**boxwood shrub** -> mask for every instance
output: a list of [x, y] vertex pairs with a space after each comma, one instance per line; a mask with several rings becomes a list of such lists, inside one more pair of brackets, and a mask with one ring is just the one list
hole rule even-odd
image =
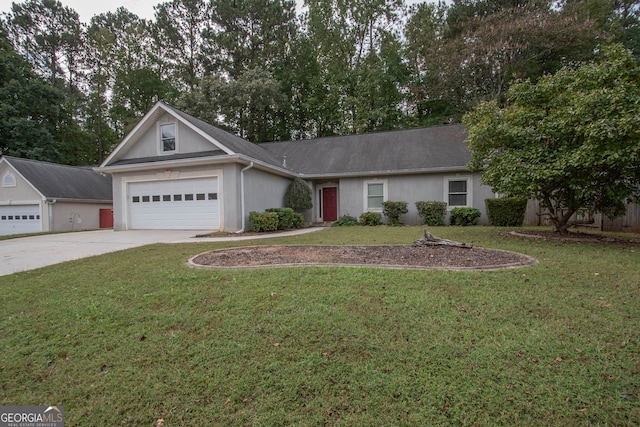
[[383, 214], [388, 218], [388, 224], [393, 226], [397, 226], [402, 224], [400, 221], [400, 217], [408, 212], [407, 206], [407, 202], [401, 201], [386, 201], [382, 203], [383, 210]]
[[266, 212], [271, 212], [275, 213], [278, 217], [278, 229], [281, 230], [299, 228], [303, 227], [304, 223], [304, 218], [303, 214], [296, 212], [291, 208], [286, 207], [284, 208], [272, 208], [266, 209]]
[[276, 231], [278, 228], [278, 217], [277, 213], [273, 212], [257, 212], [253, 211], [255, 212], [250, 212], [249, 216], [250, 230], [253, 232], [261, 232]]
[[360, 215], [359, 220], [360, 224], [366, 226], [376, 226], [381, 225], [381, 214], [377, 212], [364, 212]]
[[527, 199], [523, 198], [491, 198], [485, 199], [485, 203], [489, 224], [494, 226], [517, 227], [521, 227], [524, 221], [527, 207]]
[[447, 203], [440, 201], [417, 201], [415, 204], [419, 214], [422, 219], [424, 224], [430, 226], [444, 226], [445, 222]]
[[477, 224], [482, 213], [476, 208], [459, 207], [451, 210], [450, 215], [450, 221], [451, 225], [464, 226], [469, 226]]
[[352, 216], [348, 215], [343, 215], [345, 216], [342, 216], [337, 220], [332, 223], [332, 226], [353, 226], [358, 225], [358, 219]]

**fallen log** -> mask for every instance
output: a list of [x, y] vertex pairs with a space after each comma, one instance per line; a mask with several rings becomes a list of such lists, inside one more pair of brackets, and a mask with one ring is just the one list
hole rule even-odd
[[471, 249], [474, 246], [471, 244], [458, 242], [446, 239], [442, 239], [435, 236], [427, 230], [425, 228], [424, 233], [424, 237], [420, 239], [415, 241], [413, 244], [414, 247], [425, 246], [445, 246], [465, 248]]

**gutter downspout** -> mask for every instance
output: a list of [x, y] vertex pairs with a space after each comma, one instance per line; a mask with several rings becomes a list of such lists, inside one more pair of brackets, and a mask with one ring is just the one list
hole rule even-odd
[[254, 162], [250, 162], [249, 165], [241, 170], [240, 180], [241, 190], [240, 188], [241, 206], [241, 217], [242, 225], [241, 229], [235, 232], [237, 234], [243, 233], [245, 228], [244, 226], [245, 222], [245, 194], [244, 177], [244, 173], [250, 169], [254, 168]]

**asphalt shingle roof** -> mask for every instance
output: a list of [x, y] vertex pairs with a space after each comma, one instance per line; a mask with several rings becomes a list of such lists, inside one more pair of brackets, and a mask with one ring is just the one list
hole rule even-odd
[[417, 171], [465, 168], [471, 157], [465, 141], [467, 134], [466, 128], [459, 124], [452, 124], [425, 128], [381, 132], [357, 135], [327, 137], [310, 140], [264, 143], [259, 145], [278, 157], [281, 165], [285, 162], [288, 169], [310, 176], [321, 176], [398, 171]]
[[96, 172], [91, 167], [77, 167], [5, 156], [3, 158], [41, 193], [48, 198], [90, 201], [112, 201], [112, 182], [111, 175], [104, 176]]

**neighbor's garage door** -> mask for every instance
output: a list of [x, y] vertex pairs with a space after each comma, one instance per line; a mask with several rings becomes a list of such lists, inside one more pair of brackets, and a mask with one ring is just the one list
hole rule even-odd
[[219, 229], [220, 223], [218, 192], [218, 178], [203, 178], [201, 179], [185, 179], [181, 180], [128, 183], [128, 197], [129, 229], [174, 229], [215, 230]]
[[38, 205], [13, 205], [11, 206], [0, 206], [0, 235], [4, 235], [41, 232], [41, 219]]

